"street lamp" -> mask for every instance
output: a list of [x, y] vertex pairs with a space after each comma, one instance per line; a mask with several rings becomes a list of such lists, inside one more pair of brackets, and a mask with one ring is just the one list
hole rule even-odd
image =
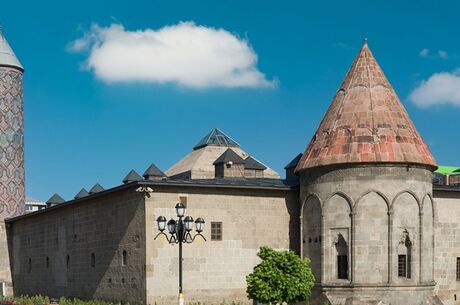
[[[203, 218], [199, 217], [194, 221], [191, 216], [186, 216], [184, 219], [186, 207], [180, 202], [176, 204], [175, 208], [178, 219], [177, 220], [171, 219], [168, 222], [164, 216], [159, 216], [156, 220], [159, 232], [154, 239], [155, 240], [161, 235], [165, 236], [170, 244], [179, 244], [179, 305], [184, 305], [184, 300], [182, 288], [182, 243], [192, 243], [195, 239], [198, 236], [202, 237], [205, 242], [206, 238], [201, 234], [203, 231], [205, 222]], [[192, 236], [193, 223], [195, 223], [196, 234]], [[169, 232], [170, 237], [164, 232], [166, 228]]]

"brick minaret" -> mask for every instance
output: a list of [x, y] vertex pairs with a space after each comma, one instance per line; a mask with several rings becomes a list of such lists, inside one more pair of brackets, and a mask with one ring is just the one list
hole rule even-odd
[[7, 294], [12, 294], [11, 275], [5, 226], [4, 219], [20, 215], [24, 212], [25, 197], [24, 182], [24, 151], [23, 128], [23, 68], [3, 35], [1, 27], [0, 28], [0, 293]]

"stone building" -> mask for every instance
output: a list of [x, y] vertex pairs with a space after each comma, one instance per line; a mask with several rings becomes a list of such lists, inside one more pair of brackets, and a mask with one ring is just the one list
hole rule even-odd
[[[460, 304], [460, 188], [452, 185], [432, 185], [432, 176], [437, 164], [366, 43], [364, 43], [306, 150], [287, 163], [285, 178], [243, 150], [237, 142], [218, 129], [213, 129], [185, 156], [164, 173], [152, 163], [141, 176], [133, 170], [123, 180], [121, 185], [107, 189], [97, 184], [88, 191], [82, 189], [72, 200], [66, 201], [56, 193], [47, 202], [48, 208], [20, 216], [8, 213], [6, 221], [9, 254], [14, 293], [102, 299], [145, 304], [172, 304], [177, 302], [178, 278], [178, 249], [161, 238], [153, 240], [158, 233], [155, 220], [160, 216], [173, 217], [175, 203], [180, 202], [187, 206], [187, 215], [204, 218], [207, 241], [199, 240], [184, 246], [184, 290], [187, 301], [212, 303], [238, 301], [247, 303], [245, 277], [259, 261], [256, 254], [260, 246], [266, 245], [278, 249], [290, 249], [310, 259], [316, 282], [311, 303], [412, 305], [427, 304]], [[19, 75], [22, 69], [17, 65], [10, 69]], [[20, 78], [16, 78], [14, 87], [20, 90]], [[9, 83], [6, 75], [1, 81]]]

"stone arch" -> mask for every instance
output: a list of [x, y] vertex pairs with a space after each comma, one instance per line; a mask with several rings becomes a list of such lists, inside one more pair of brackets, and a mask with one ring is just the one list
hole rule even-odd
[[[350, 250], [351, 238], [351, 211], [352, 203], [350, 197], [342, 192], [338, 192], [331, 195], [328, 199], [324, 201], [323, 208], [323, 234], [324, 238], [323, 251], [323, 257], [324, 265], [329, 267], [324, 269], [323, 282], [327, 282], [331, 283], [339, 281], [349, 281], [351, 273], [349, 269], [351, 254]], [[346, 266], [346, 270], [342, 270], [343, 266]], [[348, 275], [345, 278], [344, 274]]]
[[368, 190], [358, 197], [354, 204], [353, 209], [355, 212], [356, 207], [358, 204], [362, 199], [364, 197], [372, 193], [374, 193], [382, 198], [385, 203], [387, 207], [387, 211], [389, 211], [390, 205], [390, 201], [386, 195], [379, 191], [377, 190], [371, 189], [369, 190]]
[[353, 264], [353, 281], [358, 284], [382, 284], [388, 282], [388, 216], [389, 203], [387, 197], [380, 192], [373, 190], [369, 190], [359, 197], [354, 206], [353, 235], [352, 239], [353, 255], [352, 260]]
[[320, 198], [315, 194], [309, 194], [306, 198], [302, 206], [301, 216], [302, 220], [302, 257], [308, 257], [311, 261], [311, 268], [317, 283], [321, 283], [322, 263], [322, 228], [323, 224], [322, 217], [322, 206]]
[[431, 194], [426, 194], [423, 199], [422, 204], [422, 211], [420, 228], [421, 232], [421, 240], [420, 263], [420, 281], [425, 283], [434, 281], [433, 275], [434, 259], [434, 226], [435, 216], [434, 201]]
[[421, 203], [419, 199], [415, 193], [413, 191], [409, 190], [405, 190], [401, 191], [395, 195], [391, 203], [389, 211], [392, 213], [394, 204], [399, 197], [405, 194], [408, 194], [412, 196], [415, 200], [418, 206], [419, 212], [422, 210]]
[[[417, 282], [419, 278], [420, 267], [420, 204], [418, 199], [413, 192], [406, 190], [397, 194], [393, 200], [391, 207], [391, 231], [390, 246], [391, 252], [390, 256], [391, 276], [392, 282], [398, 283]], [[398, 272], [402, 253], [400, 253], [401, 249], [409, 251], [405, 254], [407, 258], [407, 274], [403, 276]], [[411, 244], [410, 249], [401, 243], [403, 239], [410, 240]]]

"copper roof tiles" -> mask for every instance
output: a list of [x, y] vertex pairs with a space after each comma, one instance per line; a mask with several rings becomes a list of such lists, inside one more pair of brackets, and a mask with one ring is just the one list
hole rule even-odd
[[427, 146], [415, 128], [404, 107], [375, 59], [366, 42], [365, 42], [354, 61], [318, 128], [296, 168], [296, 172], [315, 167], [335, 164], [358, 163], [396, 163], [421, 164], [436, 167], [436, 162]]

